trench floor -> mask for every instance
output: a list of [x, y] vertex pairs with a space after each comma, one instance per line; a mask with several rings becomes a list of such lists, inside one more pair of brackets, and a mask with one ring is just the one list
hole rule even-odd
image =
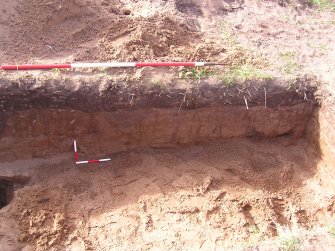
[[[280, 137], [275, 139], [232, 139], [213, 144], [199, 145], [177, 148], [144, 148], [128, 152], [115, 154], [109, 163], [75, 166], [72, 160], [72, 154], [61, 155], [46, 159], [30, 159], [1, 164], [0, 176], [22, 175], [31, 178], [26, 185], [15, 191], [13, 200], [0, 210], [0, 247], [10, 250], [24, 247], [28, 250], [90, 250], [101, 250], [174, 249], [196, 249], [211, 250], [230, 247], [243, 247], [276, 237], [281, 226], [291, 227], [295, 224], [305, 229], [309, 229], [317, 224], [326, 225], [329, 213], [333, 208], [334, 188], [332, 171], [327, 169], [314, 150], [303, 140], [293, 141], [287, 137]], [[324, 239], [325, 246], [333, 245], [331, 239]], [[276, 246], [275, 242], [269, 242], [270, 248]]]

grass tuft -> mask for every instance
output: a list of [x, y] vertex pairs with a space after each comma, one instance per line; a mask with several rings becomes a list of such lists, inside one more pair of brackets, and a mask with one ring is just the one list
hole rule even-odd
[[200, 80], [200, 79], [211, 76], [216, 74], [217, 73], [213, 70], [207, 67], [194, 67], [196, 68], [187, 69], [183, 69], [181, 73], [181, 78], [186, 79]]
[[237, 44], [237, 39], [236, 35], [232, 32], [231, 24], [227, 21], [222, 21], [219, 25], [219, 30], [221, 34], [222, 40], [231, 44]]
[[292, 74], [297, 72], [297, 71], [301, 69], [301, 66], [297, 63], [296, 59], [296, 55], [295, 52], [289, 51], [284, 52], [280, 53], [280, 56], [283, 62], [284, 63], [283, 68], [284, 73], [288, 74]]
[[335, 10], [335, 5], [333, 1], [331, 0], [309, 0], [309, 1], [312, 5], [317, 6], [319, 10]]
[[155, 79], [151, 81], [151, 86], [160, 86], [161, 84], [159, 80]]
[[335, 224], [332, 220], [332, 222], [328, 227], [328, 233], [333, 237], [335, 237]]
[[259, 243], [263, 240], [263, 233], [254, 225], [253, 225], [248, 228], [249, 236], [249, 238], [242, 245], [244, 249], [246, 248], [250, 248], [257, 247]]
[[277, 227], [278, 234], [279, 238], [279, 246], [281, 251], [297, 251], [302, 250], [302, 245], [303, 243], [299, 233], [298, 228], [294, 228], [290, 229], [289, 228], [280, 226], [281, 227]]
[[52, 73], [57, 76], [59, 76], [61, 74], [61, 70], [58, 68], [54, 68], [53, 70], [52, 68]]
[[259, 80], [272, 79], [272, 75], [268, 73], [262, 71], [258, 69], [254, 66], [250, 64], [244, 64], [230, 69], [223, 74], [220, 78], [224, 84], [228, 86], [232, 86], [238, 83], [244, 82], [250, 80]]

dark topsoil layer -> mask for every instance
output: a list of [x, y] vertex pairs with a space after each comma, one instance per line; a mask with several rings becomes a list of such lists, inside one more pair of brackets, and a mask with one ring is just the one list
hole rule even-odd
[[238, 85], [227, 86], [207, 78], [192, 81], [188, 80], [176, 79], [167, 84], [153, 84], [149, 85], [139, 81], [116, 81], [104, 78], [89, 78], [85, 77], [77, 78], [48, 78], [44, 79], [30, 78], [18, 78], [12, 79], [4, 77], [0, 79], [0, 112], [25, 110], [29, 109], [52, 108], [60, 109], [64, 108], [80, 110], [85, 112], [106, 111], [113, 111], [119, 109], [152, 108], [169, 108], [194, 109], [212, 105], [227, 106], [245, 106], [252, 107], [257, 106], [276, 107], [289, 106], [305, 102], [314, 103], [319, 98], [314, 96], [317, 89], [317, 83], [314, 79], [302, 78], [289, 82], [279, 79], [259, 81], [251, 81]]

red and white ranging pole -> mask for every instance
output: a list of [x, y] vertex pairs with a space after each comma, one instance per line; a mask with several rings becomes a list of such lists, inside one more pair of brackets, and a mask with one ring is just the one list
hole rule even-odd
[[77, 143], [75, 139], [74, 141], [74, 155], [75, 163], [78, 164], [82, 164], [97, 163], [111, 161], [111, 158], [100, 159], [88, 160], [82, 161], [78, 161], [79, 158], [77, 148]]
[[5, 65], [1, 65], [1, 69], [6, 71], [9, 70], [38, 70], [59, 69], [65, 69], [88, 68], [124, 68], [147, 67], [176, 67], [180, 66], [191, 67], [214, 65], [222, 65], [221, 63], [199, 62], [99, 62], [95, 63], [82, 63], [60, 64], [39, 64]]

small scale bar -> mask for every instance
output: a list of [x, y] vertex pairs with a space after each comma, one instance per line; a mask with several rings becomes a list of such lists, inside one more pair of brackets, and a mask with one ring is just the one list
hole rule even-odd
[[105, 159], [92, 160], [82, 161], [76, 161], [76, 164], [82, 164], [97, 163], [111, 161], [111, 158], [107, 158]]
[[76, 140], [74, 140], [74, 157], [75, 161], [78, 161], [79, 157], [78, 155], [77, 148]]
[[74, 154], [75, 164], [82, 164], [97, 163], [111, 161], [111, 158], [99, 159], [94, 160], [78, 161], [79, 157], [77, 149], [77, 143], [75, 139], [73, 144], [74, 148]]

